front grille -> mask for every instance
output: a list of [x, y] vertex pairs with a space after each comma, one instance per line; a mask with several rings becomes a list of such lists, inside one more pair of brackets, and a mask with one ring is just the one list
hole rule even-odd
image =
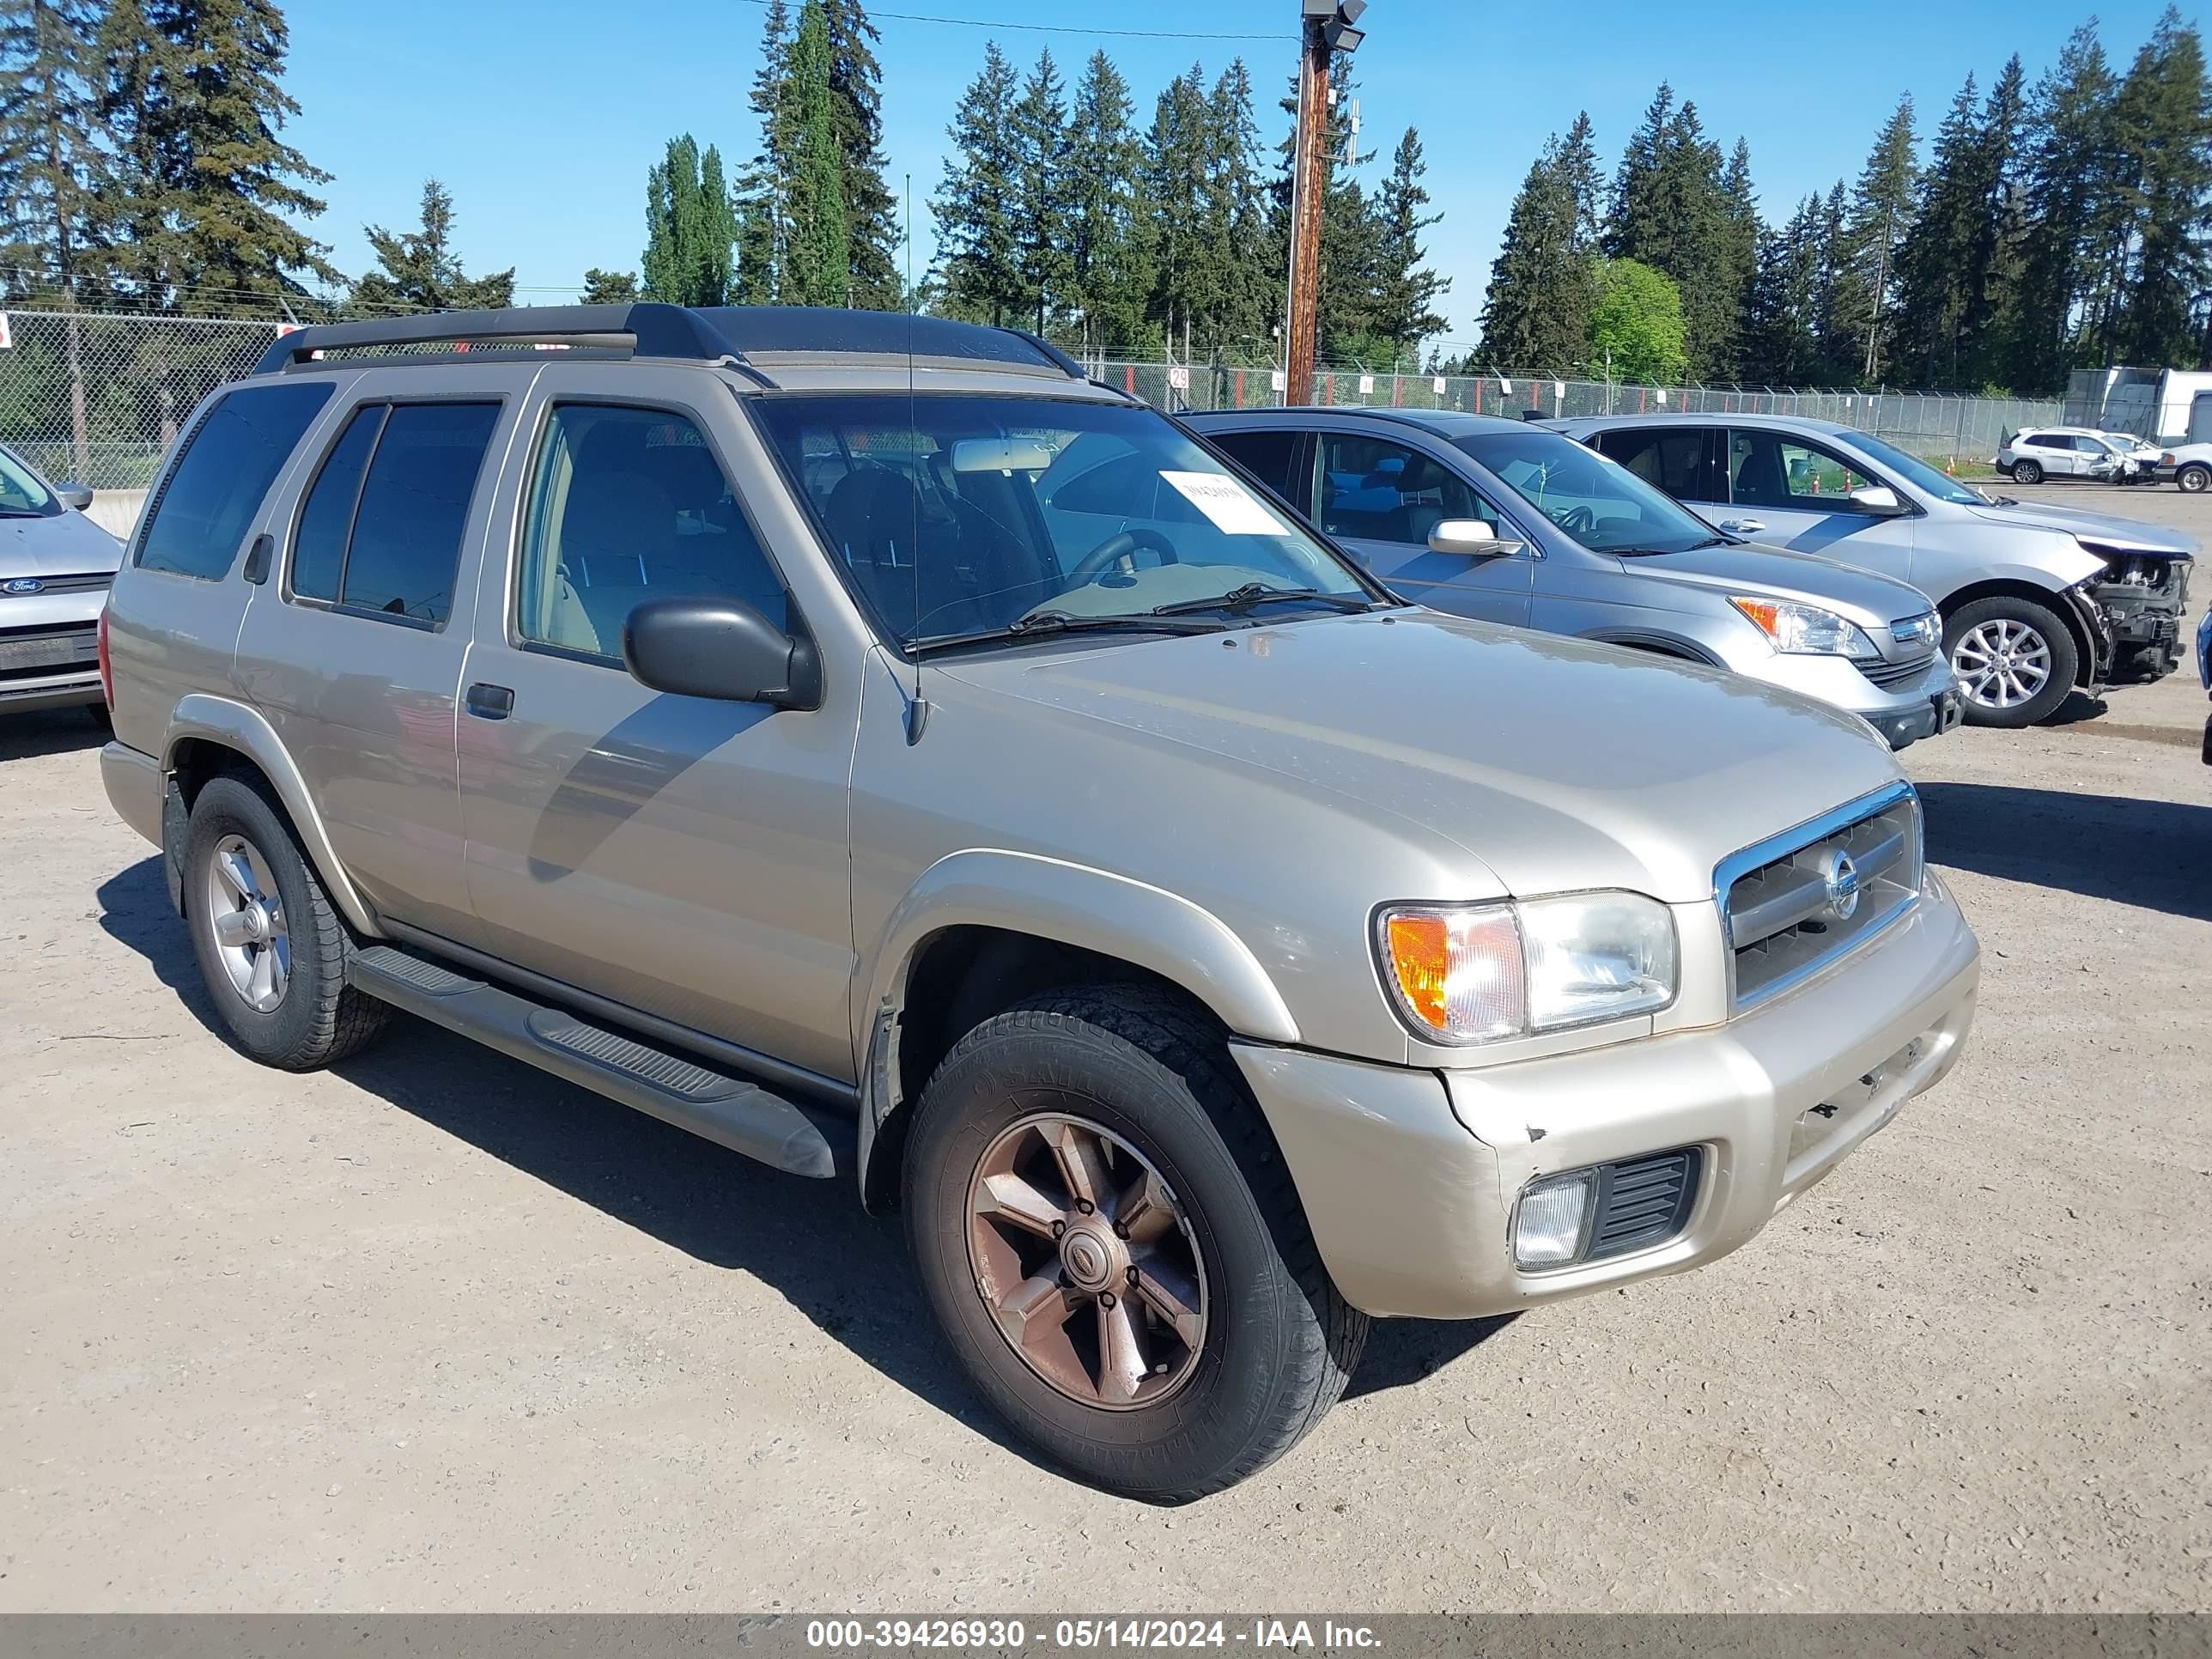
[[1679, 1233], [1687, 1223], [1696, 1197], [1701, 1159], [1698, 1148], [1686, 1147], [1603, 1168], [1586, 1261], [1595, 1261], [1620, 1255], [1662, 1243]]
[[1885, 689], [1909, 682], [1926, 673], [1934, 661], [1936, 654], [1933, 651], [1908, 661], [1894, 663], [1885, 661], [1870, 665], [1863, 665], [1861, 671], [1865, 678], [1875, 685]]
[[[53, 594], [105, 590], [112, 585], [112, 573], [90, 574], [21, 578], [0, 577], [0, 601], [21, 598], [37, 598]], [[9, 580], [35, 580], [39, 585], [35, 592], [9, 592]]]
[[[1918, 801], [1910, 785], [1901, 782], [1724, 860], [1715, 877], [1733, 963], [1733, 1007], [1740, 1011], [1794, 986], [1872, 939], [1917, 900], [1922, 884], [1922, 830]], [[1849, 902], [1842, 859], [1856, 882], [1856, 902]]]
[[88, 622], [59, 627], [0, 630], [0, 682], [48, 677], [76, 667], [93, 667], [97, 664], [96, 623]]

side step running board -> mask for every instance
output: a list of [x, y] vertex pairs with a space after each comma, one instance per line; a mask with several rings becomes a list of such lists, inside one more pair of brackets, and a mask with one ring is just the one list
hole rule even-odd
[[838, 1161], [823, 1128], [794, 1103], [748, 1081], [734, 1078], [389, 945], [360, 950], [348, 960], [346, 979], [355, 988], [566, 1079], [787, 1172], [820, 1179], [835, 1176]]

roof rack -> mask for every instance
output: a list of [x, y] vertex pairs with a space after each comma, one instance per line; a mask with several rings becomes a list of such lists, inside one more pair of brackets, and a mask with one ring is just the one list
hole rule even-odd
[[276, 338], [260, 360], [256, 373], [283, 373], [310, 363], [328, 353], [363, 349], [504, 342], [625, 351], [631, 356], [730, 364], [765, 386], [775, 386], [763, 365], [835, 363], [860, 359], [877, 365], [914, 360], [938, 368], [969, 368], [1085, 379], [1081, 367], [1066, 354], [1028, 332], [899, 313], [794, 307], [689, 307], [652, 301], [623, 305], [581, 305], [441, 313], [304, 327]]

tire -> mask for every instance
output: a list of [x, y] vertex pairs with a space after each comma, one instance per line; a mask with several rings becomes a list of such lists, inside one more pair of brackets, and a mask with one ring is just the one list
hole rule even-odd
[[2070, 632], [2057, 612], [2033, 600], [2002, 594], [1964, 605], [1945, 619], [1945, 652], [1962, 684], [1965, 721], [1972, 725], [2018, 729], [2039, 722], [2055, 712], [2074, 690], [2080, 653]]
[[2026, 485], [2039, 484], [2045, 477], [2040, 463], [2032, 460], [2021, 460], [2014, 463], [2011, 475], [2015, 483]]
[[[925, 1294], [963, 1371], [1000, 1417], [1051, 1461], [1100, 1488], [1163, 1504], [1187, 1502], [1234, 1485], [1279, 1457], [1310, 1431], [1343, 1392], [1364, 1342], [1369, 1319], [1341, 1299], [1321, 1261], [1291, 1176], [1217, 1032], [1174, 998], [1139, 988], [1104, 987], [1042, 995], [977, 1025], [951, 1050], [922, 1092], [904, 1158], [904, 1210]], [[981, 1220], [970, 1207], [985, 1169], [1036, 1137], [1027, 1169], [1039, 1190], [1063, 1206], [1079, 1191], [1036, 1118], [1063, 1114], [1117, 1142], [1098, 1191], [1121, 1196], [1080, 1217], [1062, 1241]], [[1162, 1229], [1160, 1249], [1189, 1252], [1203, 1336], [1187, 1345], [1133, 1293], [1115, 1316], [1110, 1291], [1084, 1299], [1076, 1232], [1147, 1212]], [[1092, 1361], [1062, 1365], [1058, 1383], [1006, 1334], [985, 1296], [1008, 1282], [1060, 1286], [1031, 1304], [1052, 1306], [1035, 1328], [1071, 1352], [1089, 1342]], [[1137, 1388], [1166, 1392], [1111, 1405], [1104, 1347], [1109, 1316], [1139, 1321]], [[1155, 1173], [1180, 1229], [1128, 1200]], [[1000, 1252], [1018, 1248], [1022, 1265], [1001, 1267]], [[1109, 1262], [1103, 1283], [1122, 1284]]]
[[[284, 1070], [308, 1070], [329, 1064], [359, 1050], [381, 1031], [388, 1016], [387, 1006], [346, 985], [343, 974], [348, 942], [345, 928], [279, 811], [261, 790], [235, 775], [211, 779], [199, 792], [189, 817], [182, 879], [186, 923], [208, 992], [233, 1042], [252, 1059]], [[230, 927], [233, 912], [246, 918], [229, 942], [218, 939], [218, 926]], [[228, 879], [216, 868], [219, 857], [229, 872]]]
[[2177, 470], [2175, 481], [2178, 488], [2185, 493], [2202, 493], [2212, 486], [2212, 468], [2200, 463], [2191, 463], [2185, 465]]

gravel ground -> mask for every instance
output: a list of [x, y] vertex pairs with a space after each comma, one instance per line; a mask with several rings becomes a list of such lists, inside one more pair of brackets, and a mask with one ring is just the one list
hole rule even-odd
[[[1060, 1480], [1012, 1447], [957, 1380], [929, 1328], [895, 1227], [860, 1216], [844, 1188], [782, 1177], [428, 1027], [406, 1022], [372, 1054], [315, 1077], [259, 1070], [220, 1042], [153, 854], [113, 819], [98, 783], [94, 732], [76, 714], [29, 716], [0, 726], [2, 1133], [0, 1137], [0, 1610], [1273, 1610], [2180, 1609], [2212, 1601], [2212, 775], [2196, 755], [2206, 702], [2189, 672], [2029, 733], [1966, 731], [1905, 757], [1927, 799], [1929, 842], [1987, 947], [1980, 1024], [1959, 1071], [1749, 1247], [1711, 1269], [1497, 1322], [1379, 1327], [1352, 1395], [1291, 1458], [1234, 1492], [1180, 1512], [1127, 1504]], [[2212, 503], [2079, 486], [2057, 499], [2212, 526]]]

